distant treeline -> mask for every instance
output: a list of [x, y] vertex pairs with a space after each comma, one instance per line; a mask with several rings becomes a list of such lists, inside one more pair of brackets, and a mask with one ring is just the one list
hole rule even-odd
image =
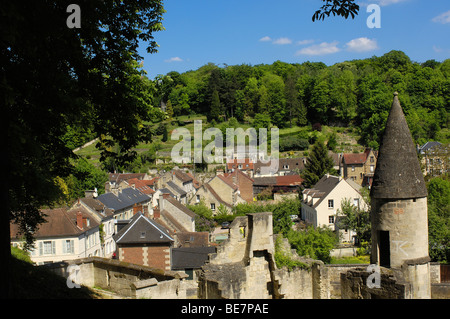
[[270, 124], [281, 128], [297, 125], [315, 124], [358, 127], [361, 137], [360, 144], [377, 148], [382, 131], [392, 102], [393, 92], [397, 91], [412, 134], [416, 142], [421, 144], [428, 140], [449, 141], [448, 114], [450, 103], [450, 58], [442, 62], [431, 60], [422, 63], [412, 62], [406, 54], [400, 51], [392, 51], [382, 56], [359, 60], [348, 61], [328, 66], [320, 62], [307, 62], [300, 64], [291, 64], [277, 61], [270, 65], [237, 65], [220, 67], [211, 63], [203, 66], [196, 70], [183, 73], [173, 72], [154, 78], [154, 106], [165, 104], [169, 117], [197, 113], [207, 115], [208, 121], [222, 122], [234, 117], [240, 122], [251, 123], [256, 116], [270, 119]]

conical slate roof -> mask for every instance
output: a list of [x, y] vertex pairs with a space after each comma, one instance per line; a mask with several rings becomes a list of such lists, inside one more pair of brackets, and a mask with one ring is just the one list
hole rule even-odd
[[404, 115], [398, 99], [398, 93], [395, 92], [392, 106], [389, 114], [380, 146], [378, 158], [371, 190], [371, 198], [400, 199], [426, 197], [427, 191], [423, 176], [417, 156], [416, 148], [414, 144]]

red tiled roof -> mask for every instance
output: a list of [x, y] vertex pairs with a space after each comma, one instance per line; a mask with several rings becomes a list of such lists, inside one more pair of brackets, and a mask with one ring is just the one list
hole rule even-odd
[[[82, 207], [68, 211], [64, 208], [50, 209], [44, 209], [40, 211], [47, 216], [43, 218], [47, 221], [37, 227], [38, 228], [34, 234], [34, 238], [67, 236], [78, 236], [87, 230], [98, 226], [99, 225], [93, 217]], [[17, 224], [10, 224], [10, 234], [11, 238], [20, 238], [19, 227]], [[80, 212], [83, 219], [89, 218], [89, 227], [87, 224], [83, 224], [83, 229], [77, 228], [77, 213]]]
[[304, 180], [298, 175], [286, 175], [284, 176], [276, 176], [276, 185], [279, 186], [290, 186], [301, 185], [301, 184]]
[[134, 185], [136, 189], [145, 194], [151, 194], [155, 193], [155, 191], [149, 186], [154, 184], [153, 183], [151, 180], [139, 180], [136, 178], [134, 178], [127, 181], [130, 185]]
[[347, 165], [358, 164], [364, 164], [367, 158], [367, 154], [365, 153], [346, 153], [344, 154], [343, 155], [343, 160]]
[[181, 181], [184, 183], [186, 182], [193, 181], [193, 177], [190, 176], [186, 173], [181, 170], [175, 170], [171, 173], [174, 175]]

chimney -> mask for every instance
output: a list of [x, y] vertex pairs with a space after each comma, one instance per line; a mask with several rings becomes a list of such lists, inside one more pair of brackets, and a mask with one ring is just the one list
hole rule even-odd
[[96, 191], [92, 190], [86, 190], [85, 193], [85, 197], [88, 198], [94, 198], [94, 192]]
[[162, 196], [163, 194], [163, 199], [167, 199], [171, 196], [170, 195], [169, 193], [163, 193]]
[[153, 218], [156, 219], [156, 218], [160, 218], [160, 211], [159, 209], [155, 207], [153, 210]]
[[79, 229], [83, 229], [83, 217], [81, 213], [82, 212], [77, 212], [77, 215], [76, 224]]
[[165, 201], [169, 198], [170, 194], [166, 193], [162, 193], [162, 199], [160, 195], [159, 202], [159, 207], [161, 211], [164, 210], [165, 206]]

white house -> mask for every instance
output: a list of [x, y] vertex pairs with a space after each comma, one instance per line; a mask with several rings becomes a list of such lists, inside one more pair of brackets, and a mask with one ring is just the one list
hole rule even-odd
[[340, 235], [340, 240], [346, 242], [352, 242], [355, 234], [354, 230], [338, 229], [335, 224], [338, 212], [344, 199], [350, 200], [353, 204], [361, 209], [366, 209], [366, 204], [360, 192], [352, 184], [341, 177], [334, 176], [326, 174], [318, 181], [314, 187], [303, 191], [301, 214], [301, 218], [315, 227], [327, 226], [334, 231], [339, 231]]
[[[101, 246], [99, 228], [99, 224], [86, 209], [80, 207], [79, 209], [67, 210], [64, 208], [41, 210], [45, 215], [46, 222], [40, 225], [34, 234], [35, 240], [34, 247], [30, 252], [30, 256], [32, 261], [39, 265], [93, 256], [101, 256]], [[21, 247], [23, 243], [23, 239], [16, 224], [10, 224], [11, 245]]]
[[114, 210], [108, 208], [101, 202], [92, 196], [88, 196], [78, 199], [72, 206], [72, 210], [82, 207], [88, 210], [96, 221], [101, 224], [100, 229], [100, 234], [102, 237], [101, 244], [101, 257], [111, 258], [116, 249], [115, 241], [113, 240], [113, 236], [115, 232], [115, 227]]

